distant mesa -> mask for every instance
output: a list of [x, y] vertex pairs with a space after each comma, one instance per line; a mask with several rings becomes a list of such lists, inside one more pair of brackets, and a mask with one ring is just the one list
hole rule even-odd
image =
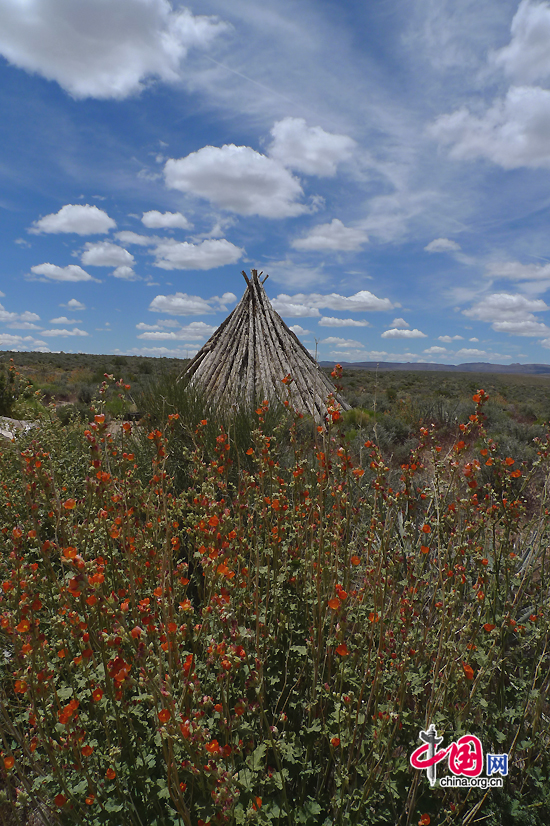
[[[370, 361], [368, 362], [338, 362], [345, 368], [352, 370], [407, 371], [414, 371], [425, 372], [429, 371], [450, 372], [519, 374], [532, 375], [550, 375], [550, 364], [525, 364], [515, 363], [507, 365], [482, 362], [474, 363], [466, 363], [455, 365], [434, 363], [396, 362]], [[333, 361], [323, 361], [319, 363], [321, 367], [332, 368], [337, 363]]]

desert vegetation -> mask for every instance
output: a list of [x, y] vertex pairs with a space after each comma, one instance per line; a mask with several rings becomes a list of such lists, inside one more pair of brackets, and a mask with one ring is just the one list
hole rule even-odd
[[[354, 408], [344, 414], [330, 401], [326, 427], [260, 400], [256, 411], [226, 415], [174, 376], [174, 368], [144, 377], [133, 362], [115, 365], [105, 359], [100, 388], [67, 414], [45, 397], [37, 365], [6, 365], [4, 392], [11, 416], [25, 410], [36, 418], [37, 426], [0, 446], [0, 678], [2, 815], [6, 823], [159, 826], [256, 823], [361, 826], [369, 824], [546, 824], [549, 811], [548, 490], [547, 390], [544, 380], [510, 376], [474, 376], [352, 373], [336, 379]], [[509, 773], [501, 790], [430, 788], [425, 776], [409, 765], [421, 729], [433, 722], [447, 743], [468, 732], [480, 737], [486, 752], [509, 754]], [[130, 410], [140, 411], [139, 422], [124, 419]]]

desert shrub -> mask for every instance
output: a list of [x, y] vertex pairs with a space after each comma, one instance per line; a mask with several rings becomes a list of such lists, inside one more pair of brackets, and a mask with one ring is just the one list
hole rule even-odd
[[[137, 455], [139, 426], [125, 422], [117, 439], [108, 432], [103, 412], [87, 428], [73, 421], [63, 430], [54, 419], [4, 449], [0, 458], [0, 628], [6, 659], [0, 674], [4, 794], [16, 814], [30, 804], [46, 824], [98, 826], [203, 826], [207, 824], [307, 824], [340, 825], [471, 822], [476, 815], [496, 826], [520, 808], [534, 825], [546, 823], [549, 778], [547, 504], [542, 486], [536, 518], [526, 520], [522, 498], [533, 474], [547, 465], [549, 444], [542, 439], [534, 469], [520, 469], [487, 438], [482, 425], [483, 394], [475, 394], [479, 406], [450, 448], [444, 450], [424, 427], [396, 485], [388, 483], [389, 470], [378, 447], [368, 439], [358, 465], [338, 429], [340, 414], [334, 408], [328, 428], [315, 428], [312, 451], [300, 434], [301, 418], [291, 420], [285, 441], [265, 429], [269, 406], [260, 407], [237, 475], [229, 435], [221, 426], [211, 447], [207, 419], [199, 419], [187, 452], [193, 484], [178, 492], [167, 469], [172, 440], [180, 427], [179, 412], [169, 412], [165, 426], [147, 429], [148, 452]], [[409, 756], [430, 721], [448, 741], [467, 731], [479, 735], [488, 751], [510, 754], [510, 772], [502, 792], [433, 788], [410, 767]], [[481, 467], [498, 470], [498, 490], [482, 477]]]

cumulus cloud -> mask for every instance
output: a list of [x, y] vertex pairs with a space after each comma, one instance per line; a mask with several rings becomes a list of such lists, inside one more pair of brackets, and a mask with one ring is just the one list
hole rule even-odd
[[327, 337], [329, 338], [322, 339], [319, 343], [334, 345], [347, 348], [352, 347], [358, 349], [363, 349], [364, 345], [360, 342], [355, 340], [349, 340], [337, 337]]
[[370, 326], [369, 322], [365, 320], [344, 319], [332, 317], [323, 317], [318, 322], [319, 326], [334, 327], [341, 327], [348, 326], [363, 327]]
[[151, 302], [148, 309], [154, 312], [166, 313], [173, 315], [198, 315], [210, 313], [214, 313], [220, 311], [227, 312], [227, 305], [236, 302], [236, 297], [232, 292], [224, 293], [221, 297], [215, 296], [209, 299], [204, 299], [198, 296], [189, 295], [185, 293], [178, 292], [173, 295], [157, 295]]
[[168, 160], [164, 168], [165, 179], [167, 187], [204, 198], [222, 208], [244, 215], [258, 215], [270, 218], [281, 218], [299, 215], [309, 210], [307, 206], [296, 202], [303, 196], [303, 190], [298, 180], [279, 163], [247, 146], [236, 146], [231, 144], [220, 147], [206, 146], [184, 158]]
[[505, 332], [511, 335], [528, 336], [549, 335], [550, 328], [545, 324], [537, 320], [534, 314], [549, 309], [548, 305], [541, 299], [531, 299], [519, 294], [497, 293], [490, 295], [463, 311], [467, 317], [491, 323], [492, 329], [498, 332]]
[[107, 241], [101, 242], [87, 242], [85, 245], [85, 250], [81, 258], [82, 264], [90, 266], [131, 266], [134, 262], [134, 257], [128, 251], [117, 245]]
[[321, 224], [313, 227], [306, 236], [293, 240], [291, 245], [296, 249], [302, 250], [347, 251], [359, 251], [363, 245], [368, 242], [368, 236], [364, 230], [347, 227], [338, 219], [333, 219], [331, 223]]
[[305, 304], [292, 301], [290, 296], [285, 296], [282, 294], [277, 298], [272, 300], [271, 303], [274, 309], [281, 315], [288, 317], [318, 317], [321, 315], [318, 309], [310, 307]]
[[52, 337], [83, 336], [88, 336], [87, 332], [77, 328], [70, 330], [64, 328], [60, 329], [43, 330], [40, 334], [45, 337]]
[[550, 7], [547, 2], [531, 2], [531, 0], [522, 0], [519, 5], [511, 24], [511, 40], [508, 45], [490, 54], [490, 63], [499, 68], [508, 76], [521, 83], [532, 83], [546, 79], [550, 76]]
[[34, 312], [26, 311], [22, 313], [18, 313], [7, 311], [0, 303], [0, 323], [6, 324], [11, 327], [17, 327], [21, 328], [40, 320], [40, 316]]
[[431, 241], [427, 246], [423, 247], [425, 251], [432, 253], [437, 253], [458, 251], [461, 249], [460, 245], [456, 242], [446, 238], [438, 238]]
[[348, 136], [326, 132], [320, 126], [308, 127], [304, 118], [286, 117], [280, 121], [276, 122], [271, 130], [273, 141], [268, 149], [268, 154], [282, 165], [300, 172], [321, 177], [335, 176], [337, 165], [351, 156], [356, 146], [356, 142]]
[[37, 349], [42, 346], [46, 347], [46, 342], [36, 339], [31, 336], [22, 336], [5, 333], [0, 333], [0, 346], [8, 346], [10, 349], [21, 350]]
[[48, 279], [55, 281], [75, 282], [90, 281], [98, 281], [94, 278], [78, 265], [70, 265], [62, 267], [48, 263], [42, 264], [31, 267], [31, 271], [36, 275], [43, 276]]
[[139, 278], [134, 271], [131, 266], [125, 265], [120, 265], [113, 271], [112, 275], [116, 278], [127, 280], [138, 280]]
[[550, 281], [550, 264], [523, 264], [518, 261], [509, 261], [507, 262], [494, 262], [487, 265], [486, 269], [486, 273], [489, 277], [496, 278], [503, 278], [515, 281]]
[[65, 306], [72, 310], [82, 310], [87, 309], [85, 305], [76, 299], [73, 298], [68, 301], [66, 305], [62, 304], [59, 306]]
[[189, 229], [193, 227], [181, 212], [172, 213], [168, 212], [164, 213], [154, 210], [143, 213], [141, 221], [146, 227], [154, 229], [163, 228], [172, 228]]
[[401, 338], [420, 338], [427, 337], [427, 335], [417, 329], [407, 329], [391, 328], [382, 333], [381, 336], [383, 338], [390, 338], [394, 339]]
[[150, 236], [142, 235], [129, 231], [122, 231], [115, 234], [115, 236], [123, 245], [153, 246], [163, 240], [160, 236]]
[[391, 327], [394, 328], [409, 328], [410, 326], [408, 322], [404, 319], [400, 317], [399, 318], [395, 318], [391, 323]]
[[194, 341], [209, 338], [215, 331], [217, 327], [200, 322], [192, 322], [188, 325], [182, 327], [175, 331], [162, 330], [146, 332], [141, 333], [137, 338], [149, 340], [185, 340]]
[[472, 358], [487, 357], [487, 351], [471, 348], [462, 348], [455, 353], [455, 357], [468, 358]]
[[550, 126], [550, 91], [535, 84], [550, 77], [550, 4], [522, 0], [511, 23], [511, 43], [489, 55], [489, 64], [503, 72], [513, 83], [504, 96], [496, 99], [483, 113], [473, 114], [465, 105], [454, 112], [438, 117], [427, 131], [441, 143], [449, 146], [451, 158], [464, 159], [485, 158], [507, 169], [524, 167], [550, 167], [550, 145], [547, 138]]
[[165, 347], [150, 347], [132, 348], [131, 352], [140, 355], [146, 356], [175, 358], [186, 359], [192, 358], [198, 351], [196, 344], [183, 345], [172, 349]]
[[446, 335], [442, 336], [438, 336], [438, 340], [439, 340], [445, 343], [451, 343], [454, 341], [459, 340], [463, 340], [463, 336], [457, 335], [453, 336]]
[[53, 324], [59, 325], [60, 324], [75, 324], [77, 323], [75, 319], [70, 319], [65, 316], [61, 316], [56, 318], [50, 319], [50, 323]]
[[23, 3], [18, 0], [1, 0], [2, 24], [0, 28], [0, 53], [13, 65], [57, 82], [75, 98], [110, 98], [121, 99], [141, 91], [151, 77], [173, 83], [182, 77], [181, 64], [190, 48], [207, 47], [217, 35], [226, 30], [226, 25], [213, 17], [194, 15], [186, 8], [174, 10], [169, 0], [88, 0], [84, 3], [71, 0], [33, 0]]
[[297, 335], [297, 336], [310, 334], [309, 330], [305, 329], [298, 324], [296, 324], [289, 327], [289, 329]]
[[429, 348], [424, 350], [423, 353], [430, 355], [440, 355], [444, 354], [448, 352], [446, 348], [438, 346], [433, 346]]
[[[380, 299], [369, 291], [363, 290], [349, 297], [333, 293], [325, 295], [316, 293], [306, 294], [296, 294], [292, 296], [280, 294], [271, 302], [274, 308], [281, 313], [292, 314], [286, 309], [291, 307], [295, 309], [294, 315], [319, 315], [319, 308], [327, 308], [332, 310], [354, 312], [391, 310], [394, 306], [388, 299]], [[309, 312], [299, 313], [295, 311], [300, 307]]]
[[451, 146], [450, 156], [457, 159], [467, 159], [486, 158], [506, 169], [525, 167], [550, 167], [550, 144], [547, 137], [550, 129], [550, 91], [537, 87], [511, 87], [504, 98], [496, 101], [481, 118], [473, 115], [465, 108], [438, 118], [430, 129], [432, 135], [442, 143]]
[[158, 244], [154, 251], [156, 257], [155, 266], [166, 270], [181, 269], [192, 269], [207, 270], [234, 263], [242, 257], [244, 250], [224, 239], [217, 239], [205, 240], [197, 244], [186, 242], [178, 242], [172, 239], [168, 239]]
[[117, 227], [115, 221], [104, 211], [93, 205], [77, 205], [69, 204], [64, 206], [56, 213], [49, 214], [34, 222], [28, 231], [35, 234], [44, 233], [54, 234], [71, 233], [82, 235], [104, 234]]

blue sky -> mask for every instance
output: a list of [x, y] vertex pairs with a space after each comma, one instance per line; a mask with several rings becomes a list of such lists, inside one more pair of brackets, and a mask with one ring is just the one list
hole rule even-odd
[[275, 308], [320, 360], [548, 362], [550, 358], [550, 3], [531, 0], [369, 0], [233, 1], [207, 0], [195, 5], [153, 0], [0, 0], [0, 345], [2, 349], [182, 356], [193, 356], [239, 300], [245, 287], [240, 270], [255, 267], [271, 275], [265, 286]]

